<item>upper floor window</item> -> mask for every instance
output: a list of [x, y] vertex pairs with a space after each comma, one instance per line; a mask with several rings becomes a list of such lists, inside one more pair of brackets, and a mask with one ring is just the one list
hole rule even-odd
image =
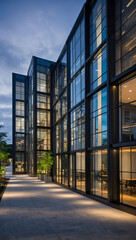
[[96, 88], [104, 82], [107, 81], [107, 55], [106, 46], [103, 47], [103, 48], [98, 51], [98, 52], [94, 57], [91, 63], [90, 68], [91, 68], [90, 71], [91, 71], [90, 74], [91, 85], [91, 89], [95, 89]]
[[70, 43], [70, 63], [71, 75], [71, 79], [75, 74], [80, 68], [84, 63], [85, 59], [85, 35], [84, 22], [84, 18], [78, 27]]
[[71, 108], [75, 106], [77, 104], [82, 100], [84, 99], [85, 95], [85, 70], [83, 69], [80, 74], [76, 77], [70, 85], [70, 96]]
[[91, 13], [90, 18], [90, 53], [92, 54], [106, 38], [106, 0], [98, 0], [94, 6]]

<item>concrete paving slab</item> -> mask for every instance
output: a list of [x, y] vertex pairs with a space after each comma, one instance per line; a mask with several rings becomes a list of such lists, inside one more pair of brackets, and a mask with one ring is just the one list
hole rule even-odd
[[7, 168], [7, 174], [10, 178], [8, 186], [0, 203], [0, 240], [10, 240], [14, 239], [21, 240], [25, 239], [28, 240], [97, 240], [99, 239], [104, 240], [123, 240], [136, 239], [136, 216], [120, 211], [76, 193], [52, 183], [45, 184], [36, 178], [32, 178], [27, 175], [12, 175], [11, 166]]

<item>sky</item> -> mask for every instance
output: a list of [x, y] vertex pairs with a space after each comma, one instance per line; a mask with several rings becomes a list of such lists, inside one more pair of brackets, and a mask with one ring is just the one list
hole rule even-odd
[[0, 0], [0, 125], [4, 125], [3, 131], [6, 131], [8, 134], [8, 143], [12, 143], [12, 72], [14, 72], [22, 74], [26, 74], [30, 63], [31, 57], [35, 56], [48, 59], [54, 61], [56, 61], [74, 24], [80, 11], [82, 7], [86, 0]]

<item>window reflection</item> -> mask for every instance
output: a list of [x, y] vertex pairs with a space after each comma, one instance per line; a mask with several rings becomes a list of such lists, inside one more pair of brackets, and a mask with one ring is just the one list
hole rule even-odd
[[119, 137], [120, 141], [126, 142], [129, 141], [136, 140], [136, 99], [135, 95], [136, 89], [136, 83], [135, 85], [136, 77], [130, 79], [130, 80], [123, 83], [119, 85], [119, 105], [120, 105], [119, 109], [119, 113], [120, 131], [120, 135]]
[[37, 129], [37, 150], [50, 150], [50, 129]]
[[117, 75], [131, 67], [136, 63], [136, 56], [135, 52], [136, 44], [136, 24], [135, 20], [136, 18], [136, 6], [135, 8], [136, 0], [132, 1], [128, 0], [124, 1], [125, 0], [120, 0], [116, 1], [116, 12], [115, 10], [116, 18], [115, 22], [116, 34], [115, 32], [116, 40], [116, 54], [115, 58], [116, 62], [116, 72], [115, 74]]
[[96, 88], [104, 82], [107, 81], [107, 58], [106, 47], [104, 47], [96, 54], [98, 55], [95, 55], [91, 64], [91, 78], [90, 76], [91, 82], [91, 89], [95, 89]]
[[90, 16], [90, 53], [92, 54], [98, 47], [106, 38], [106, 1], [104, 0], [98, 0], [93, 8], [93, 9]]
[[76, 189], [81, 190], [81, 191], [85, 192], [85, 154], [83, 151], [82, 153], [80, 152], [78, 153], [76, 153]]
[[99, 146], [106, 145], [107, 143], [107, 88], [105, 88], [94, 94], [91, 100], [91, 107], [90, 111], [91, 113], [90, 117], [91, 135], [91, 146]]
[[73, 111], [71, 113], [71, 150], [84, 149], [85, 147], [85, 105], [83, 104], [81, 105]]
[[130, 205], [134, 207], [136, 207], [136, 148], [134, 147], [128, 147], [126, 148], [120, 148], [120, 153], [119, 157], [120, 161], [120, 202], [124, 203], [125, 204]]
[[70, 43], [70, 63], [71, 75], [71, 79], [75, 74], [80, 68], [84, 63], [85, 59], [85, 37], [84, 22], [84, 18], [78, 27]]
[[108, 180], [107, 163], [107, 151], [106, 149], [104, 150], [99, 150], [91, 152], [90, 164], [91, 166], [91, 192], [96, 195], [99, 196], [106, 198], [108, 197]]
[[84, 99], [85, 95], [85, 70], [83, 69], [80, 74], [76, 77], [70, 85], [70, 90], [71, 104], [71, 108], [75, 106], [77, 104], [82, 100]]

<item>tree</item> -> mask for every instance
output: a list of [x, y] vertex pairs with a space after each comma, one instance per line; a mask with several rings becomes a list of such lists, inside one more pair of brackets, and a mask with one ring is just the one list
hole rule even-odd
[[50, 150], [49, 152], [44, 153], [40, 159], [38, 161], [38, 166], [37, 164], [38, 172], [38, 173], [43, 174], [47, 175], [45, 176], [50, 176], [50, 172], [53, 164], [54, 159], [53, 161], [53, 154]]
[[[5, 176], [6, 171], [5, 166], [6, 161], [8, 160], [9, 154], [7, 150], [8, 148], [7, 146], [9, 145], [6, 143], [7, 139], [7, 133], [5, 132], [1, 132], [0, 130], [0, 186], [1, 184], [1, 178]], [[0, 129], [4, 128], [2, 127], [4, 126], [0, 125]]]

